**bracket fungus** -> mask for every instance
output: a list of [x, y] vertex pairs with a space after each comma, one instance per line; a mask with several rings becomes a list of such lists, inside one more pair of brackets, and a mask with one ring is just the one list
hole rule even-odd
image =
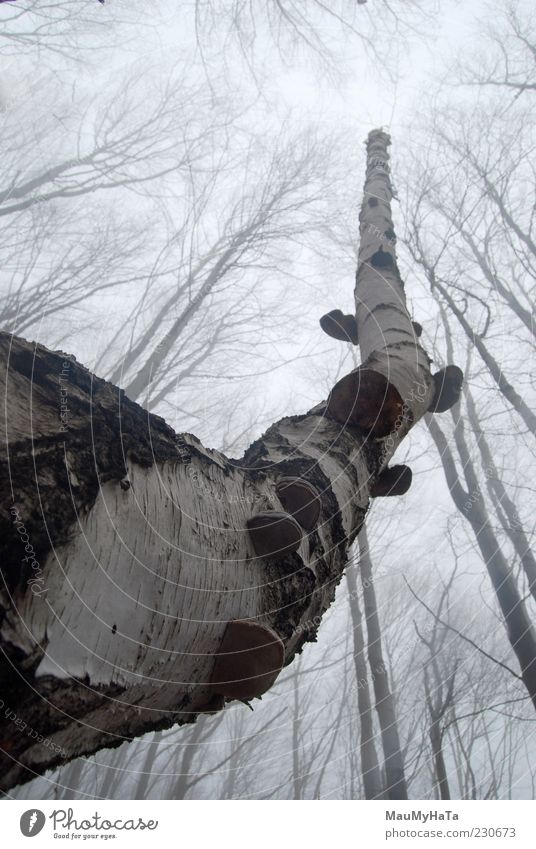
[[[358, 343], [358, 337], [357, 322], [355, 316], [350, 314], [343, 314], [341, 310], [335, 309], [321, 317], [319, 321], [321, 327], [324, 332], [331, 337], [341, 341], [350, 342], [356, 346]], [[421, 337], [423, 328], [418, 322], [412, 321], [413, 330], [417, 338]]]
[[331, 337], [341, 341], [349, 342], [354, 345], [358, 345], [357, 326], [355, 315], [343, 314], [341, 310], [335, 309], [321, 317], [319, 321], [321, 327], [324, 332]]
[[359, 427], [374, 437], [380, 438], [388, 435], [393, 429], [399, 417], [403, 415], [403, 401], [397, 389], [381, 373], [362, 365], [342, 378], [333, 388], [327, 401], [327, 410], [334, 419], [342, 424]]
[[432, 376], [434, 384], [434, 396], [427, 411], [437, 413], [446, 411], [456, 404], [460, 398], [464, 376], [462, 370], [458, 367], [454, 365], [449, 365]]
[[370, 489], [370, 496], [374, 498], [379, 497], [404, 495], [409, 489], [412, 481], [412, 471], [407, 465], [396, 465], [382, 471]]
[[210, 682], [211, 688], [215, 693], [228, 699], [236, 699], [248, 701], [263, 694], [273, 685], [283, 666], [285, 657], [284, 645], [277, 633], [267, 626], [252, 620], [236, 620], [228, 623], [222, 642], [217, 652]]
[[303, 532], [297, 520], [288, 513], [279, 511], [267, 511], [259, 513], [247, 520], [246, 525], [256, 554], [260, 557], [281, 557], [286, 554], [295, 552], [301, 543]]
[[276, 492], [281, 503], [287, 512], [307, 531], [312, 531], [317, 524], [321, 508], [321, 501], [317, 491], [309, 482], [303, 479], [294, 477], [284, 477], [276, 484]]

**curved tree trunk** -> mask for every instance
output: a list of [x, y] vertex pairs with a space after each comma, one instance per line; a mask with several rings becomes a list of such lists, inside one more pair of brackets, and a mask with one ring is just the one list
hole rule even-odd
[[[129, 400], [122, 391], [96, 377], [66, 355], [3, 333], [0, 342], [6, 369], [3, 485], [0, 495], [4, 586], [0, 598], [1, 685], [5, 700], [0, 710], [1, 788], [6, 789], [66, 761], [178, 723], [192, 722], [206, 706], [214, 707], [213, 667], [229, 621], [246, 619], [269, 626], [283, 644], [285, 665], [314, 634], [346, 566], [348, 549], [364, 521], [371, 486], [408, 430], [422, 417], [433, 397], [428, 357], [415, 338], [395, 257], [386, 134], [376, 130], [369, 135], [365, 201], [360, 218], [361, 241], [356, 286], [357, 320], [365, 366], [336, 385], [329, 400], [303, 415], [287, 417], [274, 424], [238, 461], [206, 448], [191, 434], [176, 435], [163, 421]], [[275, 508], [282, 511], [275, 488], [282, 476], [302, 477], [319, 495], [321, 510], [316, 528], [303, 536], [297, 551], [270, 558], [256, 554], [246, 524], [253, 514]]]

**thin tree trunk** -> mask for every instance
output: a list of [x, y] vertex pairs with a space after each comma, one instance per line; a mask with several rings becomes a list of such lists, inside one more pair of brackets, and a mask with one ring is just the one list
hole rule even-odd
[[441, 294], [445, 301], [465, 332], [470, 343], [475, 346], [488, 369], [502, 395], [506, 400], [520, 416], [531, 433], [536, 436], [536, 416], [505, 376], [503, 370], [480, 336], [475, 333], [464, 314], [458, 307], [446, 287], [435, 280], [433, 284]]
[[467, 390], [464, 395], [467, 407], [468, 419], [477, 442], [482, 461], [482, 465], [489, 495], [496, 509], [505, 532], [508, 536], [518, 556], [527, 578], [529, 590], [536, 601], [536, 559], [532, 551], [531, 544], [526, 535], [516, 507], [506, 490], [494, 461], [492, 452], [482, 429], [471, 392]]
[[506, 377], [500, 365], [489, 350], [481, 336], [475, 333], [464, 313], [458, 306], [446, 287], [438, 281], [434, 269], [426, 259], [417, 234], [415, 234], [418, 250], [416, 251], [409, 245], [411, 251], [414, 258], [423, 268], [428, 278], [431, 290], [437, 289], [464, 331], [471, 345], [475, 347], [489, 371], [499, 390], [505, 399], [520, 416], [531, 433], [536, 435], [536, 416]]
[[465, 439], [462, 418], [457, 421], [455, 429], [455, 438], [468, 490], [464, 490], [460, 482], [455, 462], [446, 438], [436, 420], [427, 415], [427, 425], [438, 450], [452, 498], [458, 509], [470, 523], [492, 583], [506, 626], [509, 641], [518, 660], [522, 680], [536, 708], [536, 635], [515, 581], [511, 568], [505, 558], [492, 528], [472, 460]]
[[364, 525], [358, 536], [360, 561], [360, 570], [363, 589], [364, 606], [368, 637], [368, 655], [375, 695], [377, 712], [380, 725], [384, 757], [384, 764], [387, 798], [392, 799], [408, 799], [403, 758], [399, 736], [394, 700], [390, 689], [386, 667], [383, 660], [381, 629], [373, 580], [372, 567], [366, 530]]
[[137, 800], [142, 800], [146, 798], [149, 781], [151, 777], [154, 764], [157, 756], [160, 743], [162, 736], [162, 732], [155, 732], [152, 741], [147, 745], [145, 757], [141, 769], [140, 777], [136, 789], [135, 794], [133, 798]]
[[293, 799], [298, 800], [302, 798], [302, 778], [300, 774], [300, 759], [299, 755], [300, 745], [300, 713], [299, 690], [299, 664], [293, 679], [293, 707], [292, 730], [292, 738], [291, 742], [292, 752], [292, 777]]
[[441, 800], [451, 800], [450, 791], [445, 763], [442, 744], [442, 734], [439, 721], [434, 721], [430, 728], [430, 737], [433, 755], [436, 780], [440, 793]]
[[229, 739], [231, 750], [228, 768], [222, 791], [219, 797], [221, 799], [234, 799], [240, 765], [240, 761], [241, 751], [236, 744], [235, 740], [241, 740], [245, 733], [245, 712], [242, 711], [233, 717], [232, 730], [229, 735]]
[[197, 722], [189, 736], [189, 741], [185, 745], [185, 750], [181, 759], [180, 766], [180, 773], [178, 776], [170, 798], [177, 800], [181, 800], [185, 798], [190, 786], [191, 769], [195, 755], [197, 750], [197, 746], [203, 734], [204, 728], [204, 723]]
[[108, 759], [106, 766], [101, 763], [101, 770], [104, 771], [105, 775], [102, 785], [99, 789], [99, 795], [105, 799], [114, 799], [114, 794], [122, 779], [124, 774], [124, 770], [127, 760], [127, 747], [123, 746], [113, 752], [113, 757]]
[[59, 798], [67, 799], [79, 798], [84, 799], [86, 795], [80, 792], [80, 787], [84, 773], [89, 763], [83, 758], [79, 758], [70, 764], [58, 783], [62, 792]]
[[359, 602], [356, 575], [354, 569], [351, 565], [346, 573], [349, 595], [349, 603], [353, 628], [353, 642], [354, 650], [353, 654], [357, 687], [357, 697], [360, 722], [360, 757], [365, 799], [379, 799], [383, 797], [383, 790], [381, 776], [374, 738], [373, 715], [369, 687], [362, 622], [362, 616]]
[[483, 274], [493, 288], [500, 294], [503, 299], [518, 318], [525, 326], [532, 335], [536, 337], [536, 320], [535, 316], [525, 309], [510, 289], [502, 283], [499, 277], [490, 267], [486, 258], [480, 251], [473, 237], [461, 227], [459, 231], [466, 242], [469, 246]]

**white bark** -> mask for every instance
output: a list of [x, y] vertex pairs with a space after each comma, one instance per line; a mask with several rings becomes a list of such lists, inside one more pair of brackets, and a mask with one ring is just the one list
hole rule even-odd
[[[214, 658], [229, 620], [252, 619], [269, 625], [283, 641], [287, 664], [307, 639], [313, 638], [345, 567], [348, 549], [364, 521], [371, 485], [409, 428], [422, 416], [431, 399], [428, 359], [414, 337], [396, 264], [385, 272], [369, 262], [382, 246], [394, 259], [394, 246], [367, 229], [370, 222], [392, 227], [385, 133], [375, 131], [369, 138], [366, 195], [380, 197], [380, 209], [365, 204], [361, 218], [362, 243], [356, 289], [358, 328], [369, 367], [388, 377], [405, 404], [399, 421], [389, 419], [390, 430], [383, 440], [333, 420], [325, 403], [303, 416], [288, 417], [273, 425], [238, 463], [204, 447], [188, 433], [177, 439], [166, 425], [72, 361], [69, 399], [72, 410], [67, 432], [58, 432], [57, 379], [64, 356], [3, 336], [8, 359], [8, 455], [17, 511], [36, 552], [43, 552], [38, 595], [30, 591], [20, 567], [22, 547], [12, 528], [8, 547], [12, 597], [3, 599], [6, 612], [1, 628], [1, 644], [13, 662], [1, 672], [6, 683], [17, 680], [12, 670], [25, 668], [32, 679], [32, 702], [12, 690], [13, 707], [46, 739], [38, 743], [18, 736], [15, 760], [4, 759], [2, 786], [7, 787], [62, 760], [53, 756], [51, 746], [61, 747], [69, 758], [192, 718], [214, 695], [209, 686]], [[319, 493], [323, 505], [316, 530], [304, 536], [298, 551], [279, 560], [255, 557], [245, 523], [255, 512], [281, 508], [275, 490], [278, 479], [287, 475], [303, 476]], [[58, 515], [64, 504], [76, 510], [76, 522], [65, 529]], [[7, 513], [11, 492], [2, 493], [2, 505]], [[127, 473], [129, 489], [118, 483]], [[383, 167], [372, 161], [381, 155]], [[34, 466], [27, 466], [31, 449]]]

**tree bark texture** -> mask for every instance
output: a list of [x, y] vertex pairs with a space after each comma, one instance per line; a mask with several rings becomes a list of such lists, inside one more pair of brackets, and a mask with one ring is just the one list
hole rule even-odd
[[[68, 355], [1, 333], [5, 417], [1, 491], [2, 575], [0, 626], [2, 705], [0, 709], [1, 789], [7, 789], [66, 761], [178, 723], [192, 722], [201, 711], [215, 706], [211, 674], [228, 622], [246, 619], [269, 627], [284, 647], [284, 663], [288, 665], [307, 640], [315, 640], [318, 623], [330, 604], [347, 562], [347, 552], [364, 522], [371, 487], [409, 429], [424, 415], [432, 396], [428, 357], [415, 338], [396, 261], [387, 152], [389, 136], [374, 130], [367, 141], [367, 175], [360, 224], [361, 240], [356, 285], [357, 320], [365, 369], [352, 374], [340, 393], [339, 383], [328, 400], [305, 414], [286, 417], [277, 422], [236, 461], [205, 447], [191, 434], [176, 435], [165, 422], [128, 399], [123, 391], [95, 376]], [[257, 555], [246, 523], [256, 513], [282, 509], [275, 487], [287, 476], [299, 477], [318, 492], [321, 513], [313, 529], [303, 533], [298, 550], [271, 557]]]

